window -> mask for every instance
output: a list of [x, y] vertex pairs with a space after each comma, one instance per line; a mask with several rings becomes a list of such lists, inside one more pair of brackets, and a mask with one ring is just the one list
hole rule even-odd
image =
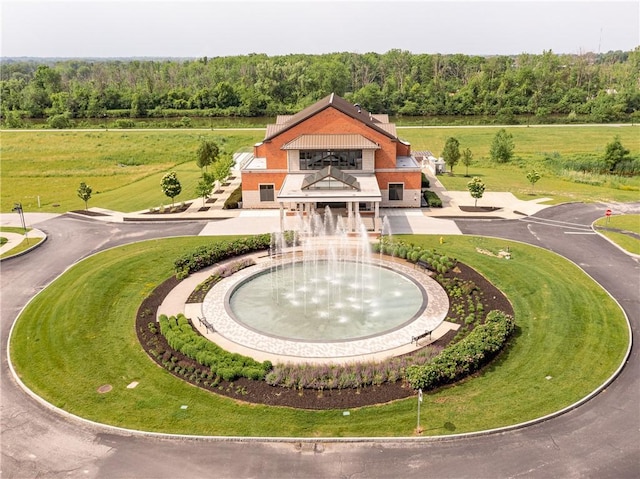
[[389, 183], [388, 185], [389, 201], [399, 201], [403, 200], [403, 195], [404, 185], [401, 183]]
[[327, 166], [334, 166], [340, 169], [347, 170], [351, 169], [358, 170], [362, 170], [362, 150], [301, 150], [299, 154], [300, 160], [300, 170], [319, 170]]
[[260, 202], [272, 202], [275, 200], [274, 189], [274, 184], [259, 184], [260, 198]]

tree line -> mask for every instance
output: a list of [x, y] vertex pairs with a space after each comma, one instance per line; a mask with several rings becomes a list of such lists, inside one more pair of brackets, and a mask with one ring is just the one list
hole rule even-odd
[[555, 54], [551, 51], [511, 56], [487, 56], [415, 54], [402, 50], [391, 50], [385, 53], [338, 53], [315, 55], [268, 56], [263, 54], [178, 60], [33, 60], [3, 59], [0, 71], [0, 113], [7, 127], [25, 118], [152, 118], [197, 116], [204, 117], [254, 117], [293, 113], [333, 92], [373, 112], [407, 116], [494, 116], [504, 123], [516, 123], [519, 116], [526, 115], [540, 122], [550, 122], [554, 116], [561, 116], [564, 121], [637, 121], [640, 117], [640, 51], [640, 46], [634, 50], [603, 53]]

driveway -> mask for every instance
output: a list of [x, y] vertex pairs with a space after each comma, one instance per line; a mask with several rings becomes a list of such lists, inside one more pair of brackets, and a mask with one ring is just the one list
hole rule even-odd
[[[632, 478], [640, 475], [640, 411], [637, 404], [640, 362], [635, 349], [621, 374], [607, 389], [582, 406], [554, 419], [519, 430], [482, 436], [407, 440], [361, 440], [354, 442], [334, 442], [322, 440], [274, 442], [241, 438], [221, 440], [168, 437], [150, 437], [115, 431], [54, 413], [26, 395], [10, 377], [6, 356], [6, 341], [2, 342], [2, 387], [2, 476], [9, 478], [38, 477], [136, 478], [215, 477], [314, 478], [493, 477], [591, 477]], [[545, 209], [531, 218], [491, 220], [456, 220], [455, 225], [465, 234], [484, 234], [523, 241], [551, 249], [573, 260], [612, 293], [626, 311], [634, 329], [634, 340], [640, 323], [638, 262], [589, 230], [590, 222], [603, 214], [605, 206], [574, 204]], [[62, 216], [30, 225], [47, 232], [50, 241], [28, 255], [2, 262], [2, 283], [1, 325], [4, 337], [24, 304], [70, 265], [96, 251], [145, 238], [201, 233], [206, 223], [192, 222], [173, 224], [108, 224]], [[640, 211], [640, 205], [633, 205], [629, 211]]]

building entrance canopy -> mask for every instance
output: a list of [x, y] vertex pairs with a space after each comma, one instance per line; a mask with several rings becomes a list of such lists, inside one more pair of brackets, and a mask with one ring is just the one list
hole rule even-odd
[[305, 179], [310, 175], [307, 173], [290, 173], [287, 176], [279, 192], [276, 200], [280, 203], [311, 203], [316, 202], [329, 203], [336, 202], [340, 203], [359, 202], [372, 202], [379, 203], [382, 197], [375, 174], [351, 174], [348, 176], [356, 179], [360, 189], [354, 189], [352, 185], [345, 184], [343, 188], [313, 189], [304, 189], [309, 180], [305, 184]]

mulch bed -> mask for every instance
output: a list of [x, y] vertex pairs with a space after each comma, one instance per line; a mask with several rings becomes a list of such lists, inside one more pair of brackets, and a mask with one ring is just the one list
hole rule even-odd
[[71, 213], [81, 214], [82, 215], [95, 217], [104, 216], [110, 216], [109, 214], [98, 212], [87, 210], [72, 210]]
[[208, 207], [201, 207], [197, 210], [200, 212], [209, 211], [210, 208]]
[[[241, 378], [231, 382], [222, 381], [214, 387], [205, 388], [202, 384], [196, 385], [215, 393], [250, 403], [318, 410], [355, 408], [370, 405], [386, 403], [415, 395], [415, 391], [408, 385], [400, 381], [390, 384], [351, 389], [317, 391], [308, 389], [302, 391], [269, 385], [264, 381], [258, 381]], [[138, 311], [136, 322], [136, 329], [141, 345], [154, 361], [162, 367], [161, 363], [150, 353], [150, 349], [171, 350], [161, 333], [151, 334], [148, 324], [155, 321], [158, 308], [164, 299], [180, 281], [173, 276], [160, 285], [143, 302]], [[497, 309], [513, 316], [513, 308], [505, 295], [475, 270], [459, 262], [457, 266], [444, 277], [457, 277], [466, 281], [473, 281], [478, 289], [483, 292], [483, 301], [486, 312]], [[182, 366], [190, 366], [202, 370], [207, 369], [178, 352], [172, 352]], [[454, 337], [456, 332], [451, 331], [431, 345], [446, 346]], [[189, 381], [183, 377], [177, 376], [184, 380]], [[450, 310], [450, 316], [454, 313]]]
[[465, 212], [478, 212], [482, 213], [498, 211], [498, 210], [502, 209], [501, 207], [483, 206], [459, 206], [460, 210], [464, 211]]
[[209, 198], [206, 200], [206, 204], [212, 204], [216, 202], [218, 200], [215, 198]]
[[181, 205], [170, 207], [169, 206], [165, 207], [163, 211], [157, 210], [145, 212], [144, 214], [151, 214], [158, 215], [173, 214], [180, 213], [186, 211], [190, 207], [191, 203], [186, 203], [183, 205]]

